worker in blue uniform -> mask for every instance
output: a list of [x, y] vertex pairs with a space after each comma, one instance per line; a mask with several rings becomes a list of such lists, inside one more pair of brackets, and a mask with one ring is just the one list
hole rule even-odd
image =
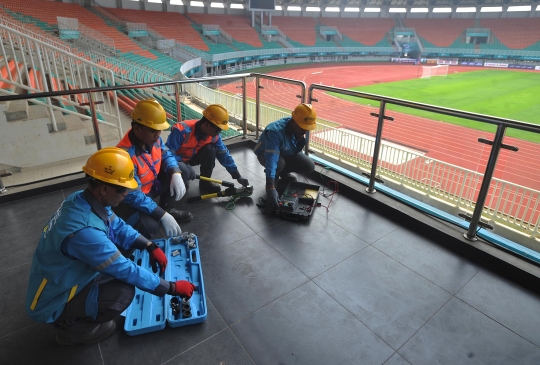
[[111, 207], [117, 206], [125, 197], [129, 189], [136, 189], [138, 185], [134, 178], [134, 167], [128, 153], [116, 147], [109, 147], [94, 153], [83, 168], [89, 179], [88, 188], [69, 195], [44, 228], [32, 260], [25, 307], [29, 316], [36, 321], [53, 324], [57, 331], [56, 340], [60, 345], [92, 344], [110, 337], [116, 330], [115, 319], [129, 306], [135, 296], [135, 287], [158, 296], [169, 294], [190, 298], [196, 288], [190, 282], [181, 280], [170, 282], [138, 265], [124, 256], [136, 249], [149, 251], [151, 263], [164, 273], [167, 263], [167, 258], [162, 250], [135, 230], [112, 212]]
[[306, 175], [314, 171], [315, 166], [313, 161], [306, 155], [302, 151], [306, 143], [305, 136], [306, 132], [316, 129], [316, 113], [311, 104], [301, 103], [292, 111], [292, 117], [286, 117], [267, 125], [254, 149], [254, 151], [261, 165], [265, 167], [266, 179], [266, 184], [267, 204], [274, 208], [279, 207], [279, 197], [278, 190], [281, 191], [285, 189], [288, 183], [297, 181], [296, 177], [290, 173], [294, 172]]
[[[211, 177], [215, 164], [216, 157], [220, 163], [230, 173], [231, 177], [244, 186], [249, 186], [248, 180], [242, 177], [233, 159], [221, 138], [220, 131], [229, 129], [229, 116], [227, 111], [221, 104], [210, 104], [203, 112], [203, 117], [199, 120], [186, 120], [175, 124], [172, 128], [166, 143], [172, 153], [174, 153], [183, 177], [186, 187], [189, 181], [195, 179], [195, 173], [192, 166], [200, 165], [200, 176]], [[213, 193], [218, 192], [222, 189], [219, 185], [205, 180], [199, 180], [199, 186], [200, 190], [205, 193]]]
[[[113, 208], [114, 212], [146, 237], [153, 238], [159, 231], [160, 223], [168, 237], [181, 235], [181, 229], [178, 223], [186, 223], [192, 220], [192, 214], [188, 211], [183, 211], [175, 208], [174, 202], [179, 200], [184, 196], [186, 189], [180, 170], [175, 158], [165, 145], [161, 138], [161, 132], [171, 126], [167, 122], [165, 109], [154, 99], [146, 99], [138, 102], [131, 114], [132, 120], [132, 127], [124, 136], [117, 146], [128, 152], [135, 167], [134, 177], [138, 184], [138, 189], [130, 191], [123, 201], [117, 207]], [[153, 201], [159, 196], [159, 204]]]

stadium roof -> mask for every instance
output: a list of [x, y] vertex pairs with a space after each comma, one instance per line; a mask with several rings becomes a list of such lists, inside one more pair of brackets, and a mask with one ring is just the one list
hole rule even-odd
[[[276, 0], [276, 5], [286, 5], [293, 4], [297, 5], [301, 4], [308, 5], [317, 5], [321, 6], [332, 5], [337, 6], [342, 5], [344, 6], [349, 5], [364, 6], [368, 5], [381, 6], [408, 6], [412, 7], [417, 6], [433, 6], [442, 5], [449, 6], [456, 5], [479, 6], [493, 4], [501, 5], [502, 4], [535, 4], [539, 2], [539, 0], [529, 1], [531, 0]], [[226, 2], [241, 3], [246, 4], [246, 9], [249, 2], [249, 0], [230, 0]], [[209, 3], [211, 0], [207, 0]]]

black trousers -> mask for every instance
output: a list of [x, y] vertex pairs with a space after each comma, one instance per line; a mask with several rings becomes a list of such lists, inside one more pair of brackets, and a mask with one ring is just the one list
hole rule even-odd
[[[276, 178], [279, 176], [284, 176], [289, 173], [294, 172], [305, 175], [312, 173], [315, 169], [315, 165], [313, 161], [306, 155], [302, 152], [295, 155], [286, 156], [280, 155], [277, 166], [276, 171]], [[257, 156], [258, 160], [262, 166], [265, 166], [265, 158], [263, 153]]]
[[216, 154], [216, 150], [214, 144], [207, 144], [200, 149], [189, 161], [185, 162], [178, 162], [185, 184], [189, 176], [194, 173], [188, 170], [190, 169], [192, 170], [190, 166], [195, 166], [200, 165], [200, 175], [206, 177], [211, 177], [213, 170], [215, 166]]
[[[135, 295], [135, 287], [132, 285], [107, 275], [100, 274], [94, 280], [85, 287], [66, 304], [63, 311], [57, 320], [53, 324], [59, 328], [75, 327], [86, 328], [91, 328], [98, 324], [107, 322], [119, 316], [131, 303]], [[98, 290], [98, 311], [96, 319], [86, 315], [86, 303], [90, 290], [93, 286], [97, 286]]]
[[[146, 238], [151, 239], [159, 232], [159, 221], [153, 217], [147, 214], [142, 212], [138, 209], [130, 206], [124, 203], [120, 203], [118, 206], [113, 208], [114, 213], [121, 218]], [[159, 205], [166, 210], [169, 208], [168, 205], [170, 200], [169, 188], [170, 190], [170, 177], [164, 172], [160, 171], [158, 175], [158, 179], [161, 185], [161, 190], [159, 193], [152, 190], [148, 193], [146, 195], [152, 199], [154, 199], [159, 196], [160, 200]]]

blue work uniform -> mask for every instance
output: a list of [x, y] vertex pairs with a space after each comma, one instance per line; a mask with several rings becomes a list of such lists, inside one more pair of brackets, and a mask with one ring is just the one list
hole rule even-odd
[[254, 148], [254, 152], [258, 156], [264, 155], [266, 179], [275, 179], [278, 163], [280, 156], [293, 156], [302, 151], [306, 143], [305, 137], [297, 138], [293, 132], [291, 124], [288, 122], [292, 120], [292, 117], [286, 117], [269, 124], [265, 129], [261, 135], [259, 141]]
[[[66, 303], [93, 281], [99, 273], [106, 274], [158, 296], [164, 296], [170, 287], [168, 282], [124, 257], [119, 250], [144, 249], [149, 241], [112, 212], [110, 208], [103, 205], [87, 189], [69, 195], [44, 228], [33, 259], [30, 274], [25, 307], [29, 316], [37, 322], [53, 323], [61, 314]], [[92, 286], [86, 302], [86, 315], [95, 319], [97, 315], [98, 286]]]

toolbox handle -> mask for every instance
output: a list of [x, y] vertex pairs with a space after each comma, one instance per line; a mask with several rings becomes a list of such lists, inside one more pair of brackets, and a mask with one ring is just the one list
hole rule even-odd
[[197, 263], [198, 261], [197, 254], [196, 250], [191, 250], [190, 253], [190, 259], [192, 263]]

